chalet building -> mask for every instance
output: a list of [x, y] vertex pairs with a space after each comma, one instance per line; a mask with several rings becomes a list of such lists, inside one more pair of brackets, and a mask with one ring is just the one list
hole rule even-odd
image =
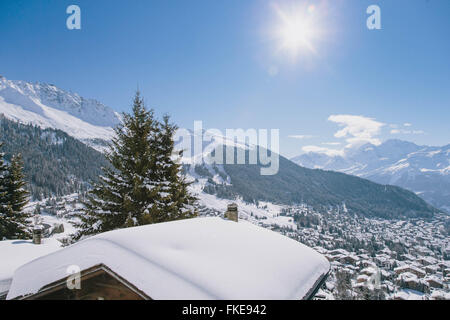
[[450, 268], [447, 268], [443, 270], [443, 275], [445, 276], [449, 276], [450, 274]]
[[432, 292], [431, 299], [434, 300], [450, 300], [450, 293], [442, 290], [435, 290]]
[[426, 277], [425, 280], [431, 288], [444, 288], [444, 285], [442, 281], [441, 281], [436, 277]]
[[347, 251], [343, 249], [335, 249], [337, 250], [330, 251], [329, 254], [333, 256], [339, 256], [337, 255], [342, 256], [349, 255], [351, 254]]
[[437, 266], [443, 270], [447, 269], [445, 268], [450, 268], [450, 261], [441, 261], [437, 263]]
[[365, 260], [369, 261], [371, 258], [369, 255], [364, 253], [365, 254], [359, 254], [358, 256], [361, 260]]
[[383, 253], [392, 258], [395, 258], [397, 255], [397, 253], [387, 248], [383, 248], [385, 249], [381, 250], [381, 253]]
[[376, 256], [374, 259], [374, 260], [379, 267], [382, 267], [387, 269], [391, 269], [395, 262], [396, 261], [389, 256], [390, 255], [384, 254], [376, 255]]
[[407, 300], [424, 300], [424, 296], [423, 293], [419, 292], [415, 292], [408, 290], [409, 291], [403, 290], [400, 291], [395, 293], [394, 293], [392, 297], [393, 300], [400, 300], [398, 301]]
[[401, 254], [401, 259], [403, 260], [410, 261], [414, 261], [416, 259], [413, 255], [409, 254], [403, 254], [402, 256]]
[[420, 279], [414, 274], [410, 272], [406, 272], [401, 274], [400, 274], [396, 280], [396, 284], [401, 288], [414, 290], [417, 291], [424, 293], [428, 291], [429, 287], [428, 283], [424, 280]]
[[356, 280], [357, 283], [367, 283], [369, 281], [370, 277], [364, 274], [362, 274], [358, 276]]
[[422, 256], [431, 256], [433, 255], [433, 251], [425, 247], [421, 246], [415, 246], [414, 249], [415, 253]]
[[359, 258], [357, 256], [353, 255], [343, 255], [339, 258], [339, 262], [340, 262], [344, 264], [356, 265], [356, 264], [359, 260]]
[[361, 266], [365, 268], [370, 267], [376, 268], [378, 266], [375, 263], [369, 260], [362, 260], [360, 263]]
[[422, 257], [422, 256], [418, 258], [417, 257], [416, 262], [422, 265], [423, 266], [427, 266], [435, 264], [439, 261], [438, 260], [432, 257]]
[[377, 269], [372, 267], [367, 267], [360, 271], [360, 275], [361, 274], [365, 275], [369, 277], [377, 273]]
[[429, 265], [425, 267], [425, 270], [427, 274], [437, 274], [439, 272], [440, 268], [436, 265]]
[[6, 299], [41, 300], [138, 300], [221, 299], [230, 300], [311, 299], [324, 282], [330, 270], [330, 263], [318, 252], [294, 240], [244, 221], [236, 222], [219, 218], [196, 218], [117, 230], [97, 235], [24, 264], [16, 270]]
[[419, 268], [412, 265], [405, 265], [394, 269], [394, 272], [398, 275], [408, 272], [413, 274], [420, 278], [421, 278], [425, 277], [426, 273], [425, 271]]

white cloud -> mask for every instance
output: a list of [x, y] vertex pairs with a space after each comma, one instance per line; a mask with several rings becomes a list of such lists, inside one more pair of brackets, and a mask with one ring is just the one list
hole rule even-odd
[[366, 143], [371, 143], [375, 145], [381, 144], [381, 140], [375, 137], [380, 133], [381, 129], [385, 124], [374, 119], [362, 116], [350, 115], [331, 115], [328, 120], [339, 124], [342, 129], [336, 132], [334, 136], [337, 138], [345, 138], [347, 145], [346, 147], [352, 147]]
[[303, 152], [308, 153], [310, 152], [315, 153], [320, 153], [325, 154], [328, 156], [343, 156], [344, 154], [344, 150], [339, 150], [322, 147], [311, 145], [309, 146], [304, 146], [302, 149]]
[[[426, 133], [422, 130], [412, 130], [412, 124], [407, 122], [400, 124], [386, 124], [375, 119], [363, 116], [342, 114], [340, 115], [330, 115], [327, 120], [338, 124], [340, 128], [334, 135], [335, 138], [344, 139], [346, 143], [336, 142], [321, 142], [322, 146], [310, 145], [302, 147], [302, 151], [306, 153], [310, 152], [315, 153], [324, 154], [330, 156], [344, 156], [349, 149], [360, 146], [366, 143], [370, 143], [376, 145], [382, 144], [380, 139], [381, 129], [386, 125], [389, 129], [391, 134], [412, 134], [417, 135]], [[289, 136], [294, 138], [303, 139], [312, 137], [313, 136], [302, 135], [300, 136]], [[341, 149], [336, 149], [325, 147], [324, 146], [334, 146], [337, 148], [342, 145]]]
[[291, 138], [298, 139], [309, 139], [315, 137], [312, 135], [290, 135], [287, 137]]
[[[340, 149], [335, 149], [324, 147], [311, 145], [303, 147], [302, 151], [306, 153], [312, 152], [324, 154], [330, 156], [344, 156], [346, 151], [349, 148], [355, 147], [367, 143], [371, 143], [377, 145], [381, 144], [381, 140], [376, 137], [380, 134], [381, 129], [385, 124], [374, 119], [362, 116], [352, 115], [331, 115], [328, 120], [337, 124], [342, 128], [333, 135], [337, 138], [345, 139], [346, 145]], [[325, 142], [321, 145], [336, 146], [343, 144], [338, 142]]]
[[323, 142], [322, 145], [337, 146], [342, 144], [339, 142]]

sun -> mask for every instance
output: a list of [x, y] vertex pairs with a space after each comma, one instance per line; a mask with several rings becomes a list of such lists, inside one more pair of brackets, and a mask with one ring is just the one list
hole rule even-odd
[[295, 57], [304, 52], [316, 53], [316, 50], [314, 46], [314, 41], [317, 36], [317, 25], [314, 17], [314, 6], [310, 6], [305, 8], [302, 7], [288, 10], [275, 6], [275, 10], [277, 15], [278, 23], [275, 34], [279, 44], [279, 49], [288, 53]]

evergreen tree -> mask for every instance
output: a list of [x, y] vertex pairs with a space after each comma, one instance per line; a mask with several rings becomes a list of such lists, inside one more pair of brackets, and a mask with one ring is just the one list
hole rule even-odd
[[79, 216], [80, 222], [74, 224], [80, 230], [72, 236], [72, 241], [77, 240], [85, 236], [121, 228], [174, 220], [191, 217], [195, 215], [193, 204], [195, 200], [187, 191], [187, 184], [181, 174], [181, 167], [171, 157], [174, 148], [173, 137], [176, 127], [170, 124], [168, 116], [163, 118], [165, 122], [161, 123], [155, 119], [153, 110], [147, 110], [138, 92], [135, 97], [133, 107], [132, 114], [124, 114], [122, 124], [115, 128], [115, 136], [112, 140], [109, 152], [105, 155], [112, 167], [103, 168], [104, 173], [100, 180], [94, 187], [85, 203], [86, 209], [84, 214]]
[[[7, 166], [3, 158], [4, 158], [4, 153], [0, 152], [0, 218], [4, 213], [5, 215], [7, 205], [6, 200], [6, 182], [7, 170]], [[4, 144], [0, 142], [0, 149], [3, 145]]]
[[191, 217], [194, 210], [193, 204], [196, 200], [188, 191], [188, 186], [191, 184], [186, 181], [185, 176], [181, 174], [182, 170], [182, 166], [178, 161], [182, 156], [182, 151], [174, 153], [174, 136], [178, 127], [170, 123], [170, 119], [167, 115], [163, 117], [163, 122], [159, 124], [159, 129], [157, 132], [157, 142], [155, 145], [156, 157], [156, 161], [155, 165], [157, 178], [157, 184], [159, 192], [159, 198], [156, 202], [156, 213], [149, 218], [158, 222], [182, 219]]
[[30, 221], [29, 223], [30, 214], [23, 211], [23, 210], [29, 199], [29, 194], [25, 187], [26, 187], [26, 183], [24, 179], [22, 158], [20, 154], [12, 156], [11, 163], [8, 168], [6, 176], [4, 178], [4, 189], [5, 191], [3, 199], [4, 199], [3, 212], [0, 219], [0, 237], [9, 239], [22, 238], [26, 238], [30, 237]]
[[335, 275], [336, 277], [336, 293], [335, 295], [338, 300], [353, 300], [351, 283], [350, 276], [347, 272], [343, 271], [337, 271]]

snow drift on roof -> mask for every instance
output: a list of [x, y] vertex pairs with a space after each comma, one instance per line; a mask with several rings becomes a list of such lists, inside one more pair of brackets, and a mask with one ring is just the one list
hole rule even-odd
[[57, 250], [61, 249], [61, 243], [55, 239], [43, 239], [41, 245], [35, 245], [29, 240], [10, 240], [0, 241], [0, 293], [8, 290], [15, 270], [22, 265], [42, 256], [47, 255]]
[[330, 265], [324, 257], [312, 249], [279, 234], [244, 221], [237, 223], [217, 218], [198, 218], [118, 230], [98, 235], [41, 258], [21, 267], [15, 272], [12, 285], [7, 298], [9, 299], [38, 292], [45, 285], [64, 278], [69, 275], [65, 272], [70, 265], [77, 265], [82, 270], [102, 263], [154, 299], [301, 299], [313, 288], [317, 281], [329, 271]]

